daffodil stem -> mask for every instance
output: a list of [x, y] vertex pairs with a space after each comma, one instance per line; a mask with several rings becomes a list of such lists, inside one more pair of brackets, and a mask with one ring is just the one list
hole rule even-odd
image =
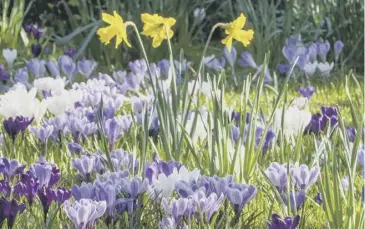
[[207, 41], [204, 48], [201, 59], [198, 70], [198, 77], [202, 76], [201, 75], [201, 70], [202, 68], [205, 55], [209, 46], [209, 44], [213, 35], [214, 31], [219, 27], [223, 27], [227, 24], [223, 23], [218, 23], [214, 25], [211, 30], [207, 39]]

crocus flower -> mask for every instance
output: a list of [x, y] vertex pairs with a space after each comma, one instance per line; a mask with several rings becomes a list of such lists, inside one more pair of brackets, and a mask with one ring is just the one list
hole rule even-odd
[[77, 54], [75, 53], [77, 53], [75, 48], [72, 48], [68, 49], [64, 51], [64, 55], [66, 55], [72, 58]]
[[2, 193], [6, 196], [8, 197], [10, 194], [12, 190], [12, 188], [8, 181], [4, 180], [0, 180], [0, 193]]
[[77, 72], [76, 65], [71, 57], [70, 57], [66, 55], [62, 55], [64, 56], [60, 56], [58, 60], [59, 66], [62, 72], [67, 76], [70, 81], [71, 83], [73, 79]]
[[[205, 193], [201, 188], [197, 191], [189, 196], [189, 201], [192, 206], [196, 206], [197, 207], [193, 209], [189, 209], [190, 211], [194, 211], [196, 217], [198, 218], [201, 213], [206, 223], [209, 223], [213, 214], [219, 210], [222, 204], [225, 199], [223, 193], [218, 197], [216, 193], [211, 193], [208, 197]], [[199, 210], [198, 208], [199, 205]]]
[[226, 46], [224, 49], [224, 56], [227, 60], [233, 71], [234, 69], [234, 65], [236, 61], [237, 57], [237, 52], [235, 48], [231, 48], [231, 52], [230, 50], [229, 52]]
[[304, 97], [308, 98], [308, 99], [314, 94], [315, 90], [316, 89], [312, 86], [308, 86], [310, 87], [301, 87], [297, 88], [297, 91]]
[[274, 162], [270, 164], [270, 165], [265, 171], [266, 176], [268, 177], [274, 186], [278, 189], [279, 193], [282, 193], [286, 191], [288, 179], [287, 171], [287, 167], [286, 165], [282, 165], [276, 162]]
[[24, 172], [25, 164], [20, 164], [17, 160], [13, 159], [9, 161], [7, 158], [0, 158], [0, 171], [8, 181], [11, 181], [14, 176], [21, 174]]
[[226, 189], [227, 197], [228, 199], [231, 203], [234, 209], [236, 214], [240, 214], [241, 213], [244, 206], [254, 198], [257, 192], [257, 188], [252, 185], [242, 184], [232, 184], [231, 186]]
[[360, 164], [363, 169], [364, 169], [365, 161], [365, 146], [363, 145], [361, 145], [358, 150], [357, 155], [357, 160], [359, 164]]
[[251, 53], [249, 52], [242, 52], [238, 61], [238, 64], [242, 67], [246, 67], [257, 68], [257, 65]]
[[336, 62], [337, 62], [342, 51], [344, 46], [344, 43], [341, 41], [339, 40], [335, 42], [334, 45], [335, 63]]
[[33, 201], [34, 198], [37, 193], [39, 184], [36, 178], [34, 178], [28, 173], [24, 173], [26, 174], [22, 174], [21, 177], [20, 181], [14, 187], [14, 195], [17, 197], [24, 196], [27, 198], [29, 205], [32, 205]]
[[121, 180], [120, 191], [124, 193], [126, 196], [126, 197], [135, 199], [142, 193], [146, 192], [148, 187], [148, 180], [144, 178], [143, 182], [140, 178], [136, 177], [130, 180], [126, 178], [125, 178]]
[[75, 185], [71, 188], [71, 193], [74, 198], [78, 201], [82, 199], [93, 199], [95, 194], [95, 189], [94, 185], [90, 183], [86, 183], [82, 182], [81, 186]]
[[211, 69], [218, 73], [220, 69], [224, 69], [226, 63], [226, 59], [222, 57], [219, 59], [214, 56], [216, 55], [212, 55], [207, 57], [206, 58], [205, 56], [203, 61], [206, 66]]
[[314, 196], [314, 201], [319, 204], [321, 205], [323, 202], [323, 200], [322, 195], [319, 191], [315, 197]]
[[277, 69], [279, 73], [284, 74], [289, 72], [291, 68], [292, 67], [288, 64], [278, 64]]
[[202, 23], [206, 16], [206, 13], [204, 8], [196, 8], [193, 12], [194, 18], [200, 23]]
[[278, 215], [274, 213], [271, 217], [271, 222], [267, 221], [267, 223], [268, 229], [296, 229], [299, 223], [300, 217], [299, 215], [295, 216], [294, 218], [290, 217], [289, 216], [284, 219], [283, 219]]
[[90, 177], [91, 173], [93, 170], [95, 162], [95, 157], [86, 155], [82, 155], [81, 158], [73, 158], [72, 160], [72, 164], [75, 169], [78, 170], [78, 171], [82, 177], [88, 180], [90, 180]]
[[0, 228], [2, 225], [6, 218], [7, 220], [8, 228], [11, 229], [13, 226], [17, 215], [22, 213], [23, 212], [25, 208], [25, 204], [18, 204], [18, 203], [15, 199], [11, 200], [8, 200], [3, 197], [1, 197], [0, 200]]
[[24, 133], [28, 126], [32, 123], [33, 119], [34, 118], [30, 119], [22, 116], [18, 116], [14, 119], [11, 117], [3, 121], [3, 125], [5, 130], [10, 137], [11, 137], [13, 141], [15, 141], [15, 137], [21, 132]]
[[37, 137], [41, 144], [45, 144], [48, 138], [52, 135], [54, 128], [52, 125], [43, 125], [45, 126], [37, 127], [32, 127], [30, 128], [30, 132], [36, 137]]
[[222, 40], [222, 43], [226, 45], [228, 51], [231, 51], [232, 43], [233, 39], [240, 41], [244, 46], [248, 46], [253, 38], [254, 32], [253, 30], [243, 30], [243, 28], [246, 22], [246, 17], [241, 13], [239, 17], [234, 21], [224, 26], [226, 35], [228, 36], [226, 38]]
[[82, 146], [75, 142], [72, 142], [68, 144], [68, 148], [70, 152], [75, 154], [79, 154], [84, 152], [84, 150]]
[[110, 40], [116, 37], [116, 43], [115, 48], [119, 48], [117, 47], [124, 41], [128, 47], [132, 47], [128, 41], [127, 37], [126, 26], [124, 22], [122, 17], [115, 11], [113, 11], [113, 15], [102, 13], [102, 20], [110, 25], [106, 27], [98, 29], [97, 33], [102, 43], [106, 45], [110, 43]]
[[25, 32], [29, 34], [32, 30], [32, 26], [33, 27], [31, 24], [27, 24], [23, 26], [25, 27], [24, 28]]
[[17, 56], [17, 50], [15, 49], [3, 49], [2, 54], [3, 52], [3, 56], [10, 67], [13, 64]]
[[327, 62], [323, 62], [325, 63], [318, 63], [317, 68], [319, 72], [322, 76], [328, 77], [330, 74], [330, 73], [334, 66], [334, 63], [333, 62], [329, 63]]
[[32, 86], [29, 82], [29, 76], [28, 72], [27, 67], [22, 67], [24, 68], [19, 68], [19, 69], [15, 71], [14, 77], [14, 81], [17, 82], [21, 83], [27, 87], [27, 88], [31, 88]]
[[142, 14], [141, 15], [141, 19], [144, 24], [143, 26], [143, 30], [141, 34], [149, 37], [153, 38], [152, 46], [155, 48], [159, 47], [164, 39], [171, 39], [174, 33], [171, 29], [171, 27], [175, 25], [176, 21], [174, 18], [164, 18], [156, 14], [152, 14], [144, 13]]
[[44, 77], [44, 75], [46, 71], [45, 65], [45, 61], [43, 60], [37, 59], [39, 58], [35, 58], [31, 60], [29, 60], [27, 66], [29, 71], [33, 74], [35, 78], [39, 78]]
[[33, 25], [32, 30], [32, 32], [34, 39], [39, 40], [43, 35], [44, 31], [45, 30], [40, 28], [36, 25]]
[[326, 40], [327, 41], [322, 41], [316, 42], [317, 48], [317, 53], [321, 60], [324, 62], [326, 61], [326, 58], [331, 46], [330, 47], [330, 43]]
[[[306, 193], [303, 191], [298, 192], [292, 191], [291, 190], [289, 194], [290, 200], [290, 208], [292, 212], [293, 213], [300, 208], [303, 204], [306, 198]], [[287, 194], [288, 193], [281, 193], [280, 195], [285, 205], [288, 205]]]
[[53, 76], [58, 78], [59, 76], [60, 78], [60, 73], [58, 65], [58, 63], [54, 61], [47, 61], [46, 64], [46, 66], [48, 70]]
[[84, 228], [93, 229], [95, 223], [98, 218], [102, 217], [106, 210], [106, 202], [104, 201], [99, 201], [101, 202], [94, 201], [87, 199], [82, 199], [79, 201], [75, 201], [72, 205], [70, 201], [66, 201], [64, 204], [64, 210], [66, 214], [74, 224], [75, 228], [86, 229]]
[[77, 62], [77, 68], [79, 73], [81, 73], [84, 77], [88, 79], [89, 78], [96, 67], [97, 66], [97, 62], [93, 60], [82, 60]]
[[31, 47], [31, 51], [33, 55], [34, 58], [36, 58], [41, 54], [42, 50], [42, 46], [40, 44], [36, 43], [37, 44], [32, 44]]
[[296, 185], [300, 190], [305, 191], [309, 189], [316, 181], [318, 177], [320, 170], [318, 167], [314, 167], [310, 169], [309, 169], [307, 165], [303, 164], [299, 166], [295, 165], [294, 165], [290, 167], [290, 173], [292, 177], [293, 177]]

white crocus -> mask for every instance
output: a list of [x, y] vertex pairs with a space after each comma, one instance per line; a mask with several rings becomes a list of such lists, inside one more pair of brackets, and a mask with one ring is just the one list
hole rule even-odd
[[64, 90], [65, 84], [65, 78], [63, 79], [59, 78], [57, 79], [50, 77], [42, 77], [44, 78], [39, 78], [34, 80], [34, 86], [40, 93], [44, 92], [42, 91], [51, 92], [52, 95], [61, 95]]
[[176, 182], [180, 181], [184, 181], [189, 182], [198, 180], [200, 176], [200, 172], [197, 168], [192, 171], [188, 171], [186, 167], [182, 166], [178, 171], [177, 168], [174, 168], [172, 173], [168, 176], [167, 176], [163, 173], [159, 174], [157, 178], [153, 178], [152, 183], [153, 186], [157, 195], [167, 198], [171, 196], [172, 192], [174, 191]]
[[64, 90], [58, 95], [50, 97], [45, 100], [48, 106], [48, 109], [52, 114], [57, 115], [63, 114], [65, 111], [69, 110], [74, 109], [75, 103], [81, 101], [83, 96], [81, 91], [77, 90]]
[[2, 54], [3, 52], [3, 57], [4, 57], [8, 64], [8, 65], [12, 65], [14, 62], [17, 56], [17, 50], [15, 49], [3, 49]]
[[332, 62], [330, 63], [327, 62], [323, 63], [318, 63], [317, 68], [319, 72], [322, 76], [328, 77], [330, 74], [330, 73], [334, 66], [334, 63]]
[[[274, 119], [273, 128], [277, 133], [282, 130], [286, 138], [290, 138], [290, 136], [297, 136], [300, 130], [304, 130], [304, 129], [310, 122], [312, 116], [308, 109], [308, 106], [304, 105], [302, 99], [295, 99], [291, 105], [284, 110], [283, 108], [278, 109], [275, 113]], [[284, 113], [284, 117], [283, 128], [282, 123], [283, 112]]]
[[315, 73], [317, 69], [318, 63], [318, 61], [316, 61], [312, 63], [307, 63], [304, 67], [303, 69], [305, 73], [309, 76], [313, 76]]
[[39, 101], [36, 97], [36, 88], [32, 88], [29, 92], [24, 85], [20, 84], [16, 84], [5, 94], [0, 96], [0, 114], [6, 118], [14, 117], [18, 116], [22, 116], [30, 118], [34, 118], [39, 123], [44, 115], [46, 111], [47, 107], [46, 103], [43, 101]]

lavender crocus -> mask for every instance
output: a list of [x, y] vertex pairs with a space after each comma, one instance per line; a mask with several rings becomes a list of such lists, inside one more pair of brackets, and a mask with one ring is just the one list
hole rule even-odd
[[257, 68], [257, 65], [251, 53], [249, 52], [242, 52], [238, 61], [238, 64], [242, 67], [246, 67]]
[[235, 48], [233, 47], [232, 46], [231, 51], [228, 51], [228, 50], [225, 46], [224, 51], [224, 56], [227, 60], [233, 71], [234, 69], [234, 65], [236, 61], [237, 57], [237, 52]]
[[43, 60], [37, 59], [39, 58], [35, 58], [29, 61], [28, 60], [27, 66], [28, 70], [33, 74], [36, 79], [39, 78], [44, 77], [46, 70], [45, 65], [45, 61]]
[[344, 45], [345, 44], [341, 41], [339, 40], [334, 43], [334, 47], [335, 61], [337, 62], [339, 58], [339, 57], [342, 52]]
[[330, 47], [331, 47], [329, 42], [326, 40], [327, 41], [322, 41], [316, 42], [317, 48], [317, 54], [323, 62], [325, 62], [327, 57], [328, 51], [329, 53]]
[[290, 217], [289, 216], [284, 219], [283, 219], [278, 215], [274, 213], [271, 217], [271, 222], [267, 221], [267, 223], [268, 229], [296, 229], [299, 223], [300, 217], [299, 215], [295, 216], [294, 218]]
[[297, 90], [302, 96], [307, 98], [309, 99], [314, 94], [315, 90], [316, 89], [312, 86], [307, 86], [309, 87], [301, 87], [297, 88]]
[[270, 164], [270, 165], [265, 171], [265, 173], [268, 178], [277, 189], [278, 189], [279, 193], [283, 193], [286, 192], [288, 179], [287, 171], [287, 167], [286, 165], [282, 165], [276, 162], [274, 162]]
[[17, 215], [22, 213], [25, 209], [25, 204], [21, 203], [20, 205], [15, 199], [11, 200], [8, 200], [3, 197], [1, 197], [0, 200], [0, 228], [5, 220], [6, 218], [7, 220], [8, 227], [9, 229], [13, 228], [14, 223], [17, 216]]
[[0, 193], [2, 193], [6, 196], [8, 197], [10, 194], [12, 190], [12, 188], [8, 181], [4, 180], [0, 180]]
[[29, 205], [32, 205], [34, 198], [37, 193], [39, 185], [39, 183], [36, 178], [34, 178], [28, 173], [24, 173], [26, 174], [22, 174], [21, 177], [20, 181], [14, 186], [14, 194], [16, 198], [21, 197], [19, 196], [24, 196], [27, 198]]
[[98, 218], [102, 217], [106, 210], [106, 203], [105, 201], [101, 201], [99, 202], [87, 199], [82, 199], [79, 201], [77, 201], [71, 204], [71, 202], [70, 201], [66, 201], [63, 208], [66, 214], [74, 224], [75, 228], [79, 228], [84, 229], [84, 228], [93, 229], [96, 221]]
[[24, 68], [20, 68], [17, 70], [16, 71], [14, 75], [14, 81], [17, 82], [21, 83], [27, 87], [27, 88], [31, 88], [32, 86], [29, 82], [29, 76], [27, 67], [22, 67]]
[[257, 192], [257, 188], [256, 187], [252, 185], [242, 184], [233, 184], [229, 187], [227, 187], [226, 191], [228, 200], [230, 201], [237, 216], [238, 215], [239, 215], [246, 204], [254, 198]]
[[291, 166], [290, 169], [290, 173], [294, 180], [296, 185], [300, 190], [305, 191], [309, 189], [316, 181], [319, 175], [320, 170], [318, 167], [314, 167], [310, 169], [309, 169], [307, 165], [303, 164], [299, 166]]
[[109, 142], [109, 146], [110, 150], [113, 150], [115, 142], [121, 137], [122, 133], [122, 128], [119, 123], [116, 119], [108, 119], [105, 123], [105, 133], [107, 137]]
[[[292, 191], [289, 193], [290, 203], [290, 208], [292, 213], [296, 212], [303, 204], [306, 198], [306, 193], [303, 191], [298, 192]], [[280, 195], [285, 205], [288, 205], [287, 194], [288, 193], [281, 193]]]
[[350, 142], [354, 142], [357, 132], [356, 129], [348, 126], [346, 128], [345, 126], [346, 132], [347, 134]]
[[74, 185], [71, 189], [71, 193], [74, 198], [78, 201], [82, 199], [93, 199], [95, 196], [95, 188], [93, 184], [89, 183], [84, 183], [84, 182], [80, 185], [82, 186]]
[[69, 151], [74, 154], [79, 154], [84, 152], [84, 150], [82, 146], [77, 143], [73, 142], [72, 142], [67, 145], [69, 146], [67, 146]]
[[193, 211], [198, 219], [200, 218], [200, 213], [204, 218], [205, 223], [210, 223], [211, 218], [214, 214], [216, 212], [219, 210], [222, 204], [225, 199], [223, 193], [218, 197], [216, 193], [211, 193], [209, 196], [205, 194], [205, 192], [201, 189], [189, 196], [189, 205], [187, 206], [196, 206], [196, 208], [190, 209], [187, 210], [192, 211]]
[[95, 157], [93, 156], [86, 155], [82, 155], [81, 158], [74, 158], [72, 159], [72, 163], [73, 167], [77, 170], [84, 179], [89, 180], [90, 180], [90, 176], [93, 170], [95, 163]]
[[46, 64], [47, 70], [48, 68], [49, 73], [55, 77], [60, 77], [60, 73], [58, 65], [58, 63], [54, 61], [47, 61]]
[[224, 69], [226, 63], [226, 59], [223, 57], [222, 57], [219, 59], [214, 56], [216, 55], [212, 55], [212, 56], [205, 57], [203, 63], [210, 69], [211, 69], [217, 73], [218, 73], [220, 69]]
[[13, 159], [9, 161], [7, 158], [0, 158], [0, 173], [2, 173], [6, 179], [6, 180], [11, 181], [14, 176], [18, 175], [23, 173], [26, 165], [22, 164], [20, 164], [17, 160]]
[[82, 74], [84, 77], [88, 79], [89, 78], [96, 67], [97, 66], [97, 62], [93, 60], [84, 60], [86, 59], [77, 62], [77, 66], [78, 72]]
[[37, 127], [32, 127], [30, 128], [30, 132], [36, 137], [37, 137], [41, 144], [46, 144], [47, 139], [51, 136], [54, 130], [54, 127], [51, 125], [43, 125], [45, 126]]
[[65, 56], [60, 56], [58, 60], [59, 66], [62, 72], [67, 76], [71, 83], [73, 80], [73, 79], [77, 72], [76, 65], [70, 56], [69, 56], [63, 55]]

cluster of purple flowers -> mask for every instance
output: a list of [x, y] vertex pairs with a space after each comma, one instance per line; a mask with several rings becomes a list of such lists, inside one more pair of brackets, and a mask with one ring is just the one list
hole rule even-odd
[[[30, 208], [37, 196], [43, 207], [44, 216], [44, 220], [46, 220], [48, 211], [51, 204], [54, 202], [61, 204], [71, 196], [71, 192], [63, 187], [55, 187], [60, 179], [61, 174], [57, 166], [46, 161], [44, 158], [40, 158], [38, 162], [30, 166], [29, 170], [25, 171], [25, 165], [20, 163], [16, 160], [10, 160], [6, 158], [0, 158], [0, 172], [3, 176], [3, 180], [0, 181], [0, 192], [6, 197], [1, 197], [0, 204], [1, 205], [0, 212], [0, 225], [7, 219], [9, 229], [13, 226], [16, 216], [24, 211], [25, 207], [25, 203], [17, 204], [21, 197], [26, 197]], [[13, 199], [8, 200], [11, 196]]]
[[[264, 128], [260, 126], [256, 126], [255, 135], [255, 151], [257, 148], [262, 138], [263, 138], [261, 148], [261, 152], [265, 152], [269, 150], [273, 145], [274, 141], [276, 135], [275, 135], [274, 131], [269, 128], [265, 136], [263, 136]], [[240, 135], [240, 125], [241, 115], [239, 112], [235, 112], [233, 111], [231, 116], [234, 123], [231, 126], [231, 131], [234, 142], [238, 142]], [[243, 138], [241, 142], [243, 144], [246, 142], [248, 137], [250, 133], [248, 133], [249, 128], [248, 126], [250, 123], [250, 114], [248, 113], [247, 112], [245, 120], [246, 122], [246, 126], [245, 130], [243, 134]]]
[[[317, 72], [323, 76], [329, 76], [330, 73], [334, 66], [333, 62], [331, 63], [327, 62], [327, 56], [330, 50], [331, 46], [329, 42], [323, 40], [306, 44], [303, 43], [300, 33], [289, 37], [286, 41], [285, 45], [282, 50], [284, 56], [287, 60], [289, 64], [278, 64], [278, 71], [281, 73], [287, 73], [298, 57], [298, 60], [296, 66], [308, 76], [312, 76]], [[344, 46], [344, 44], [340, 41], [336, 41], [334, 44], [334, 58], [335, 62], [337, 62]], [[316, 59], [319, 58], [319, 60]]]
[[[302, 206], [306, 198], [306, 193], [309, 189], [316, 181], [318, 177], [320, 172], [318, 167], [314, 167], [309, 169], [307, 165], [303, 164], [299, 166], [297, 165], [291, 165], [281, 164], [274, 162], [265, 170], [265, 174], [270, 181], [276, 188], [280, 195], [284, 204], [287, 205], [290, 201], [290, 208], [293, 213]], [[289, 174], [295, 184], [295, 188], [292, 190], [288, 186]]]
[[24, 26], [25, 33], [26, 32], [29, 36], [33, 35], [32, 36], [36, 41], [36, 43], [32, 44], [31, 49], [32, 53], [35, 58], [39, 56], [41, 54], [42, 50], [42, 46], [40, 43], [40, 41], [44, 34], [45, 30], [38, 27], [38, 25], [34, 25], [28, 24]]

